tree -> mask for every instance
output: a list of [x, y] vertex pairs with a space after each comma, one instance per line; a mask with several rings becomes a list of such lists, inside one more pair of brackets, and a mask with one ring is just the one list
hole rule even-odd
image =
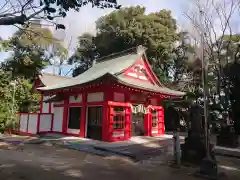
[[173, 61], [172, 66], [170, 70], [170, 74], [172, 74], [172, 78], [170, 84], [168, 85], [172, 86], [176, 89], [178, 89], [186, 92], [191, 91], [193, 84], [190, 82], [193, 77], [193, 65], [190, 60], [190, 58], [194, 58], [193, 56], [195, 52], [194, 46], [190, 43], [189, 34], [188, 32], [183, 32], [178, 33], [179, 38], [178, 42], [175, 44], [177, 44], [173, 50], [172, 54], [173, 58]]
[[[205, 65], [207, 68], [210, 76], [208, 76], [208, 86], [209, 92], [208, 94], [210, 102], [208, 103], [211, 105], [210, 109], [210, 113], [214, 112], [218, 112], [219, 116], [218, 115], [219, 119], [226, 120], [229, 116], [234, 117], [233, 120], [237, 120], [237, 116], [233, 115], [231, 105], [235, 101], [231, 100], [232, 93], [233, 85], [229, 77], [237, 77], [237, 68], [232, 67], [238, 64], [235, 63], [238, 62], [239, 57], [239, 36], [236, 32], [238, 28], [234, 24], [239, 24], [235, 18], [239, 11], [240, 1], [230, 0], [224, 0], [202, 1], [194, 1], [191, 11], [186, 13], [187, 18], [189, 19], [192, 25], [191, 28], [193, 36], [197, 47], [204, 48], [204, 59], [206, 63]], [[204, 43], [203, 47], [199, 46], [200, 38], [202, 35]], [[231, 69], [232, 76], [228, 73], [230, 73], [229, 69]], [[215, 22], [221, 22], [218, 24]], [[236, 99], [240, 98], [235, 97]]]
[[92, 64], [93, 60], [97, 57], [96, 48], [97, 47], [93, 44], [93, 40], [94, 36], [88, 33], [84, 33], [83, 35], [78, 38], [78, 46], [74, 54], [68, 59], [68, 63], [71, 64], [75, 64], [75, 67], [72, 74], [73, 76], [73, 77], [84, 72], [92, 66]]
[[[73, 0], [69, 1], [63, 0], [17, 0], [19, 1], [13, 0], [2, 0], [0, 7], [0, 25], [14, 25], [18, 24], [22, 25], [27, 23], [33, 19], [41, 19], [48, 20], [52, 22], [56, 17], [65, 17], [70, 9], [71, 10], [79, 11], [81, 7], [85, 6], [88, 4], [92, 4], [92, 7], [103, 8], [115, 8], [119, 9], [120, 7], [115, 0], [93, 0], [95, 1], [89, 0]], [[65, 28], [62, 24], [57, 24], [55, 28], [60, 28], [64, 29]]]
[[51, 32], [48, 28], [44, 28], [37, 26], [33, 25], [29, 27], [24, 27], [16, 32], [10, 39], [3, 42], [6, 51], [12, 52], [11, 57], [5, 60], [2, 64], [2, 68], [6, 71], [12, 71], [12, 77], [18, 77], [33, 78], [44, 68], [48, 65], [52, 65], [53, 58], [59, 58], [67, 56], [67, 50], [62, 46], [58, 40], [54, 38]]
[[[14, 80], [11, 79], [11, 72], [7, 72], [2, 70], [0, 70], [0, 131], [4, 130], [6, 128], [13, 128], [16, 122], [16, 113], [19, 112], [34, 112], [38, 111], [40, 99], [40, 94], [36, 93], [33, 92], [33, 85], [29, 80], [21, 78], [17, 78]], [[38, 109], [34, 105], [34, 104], [38, 105]]]
[[[96, 45], [96, 50], [93, 51], [99, 56], [97, 57], [102, 57], [107, 55], [134, 47], [138, 45], [143, 45], [147, 47], [147, 54], [155, 72], [156, 72], [159, 77], [163, 76], [161, 80], [168, 80], [169, 76], [169, 69], [173, 63], [172, 58], [172, 53], [175, 42], [179, 39], [177, 32], [176, 20], [172, 16], [170, 11], [166, 10], [162, 10], [158, 12], [147, 14], [145, 14], [145, 7], [136, 6], [134, 7], [124, 8], [115, 11], [107, 15], [102, 17], [96, 22], [97, 34], [92, 40], [92, 44]], [[91, 53], [93, 50], [89, 49], [87, 54]], [[81, 55], [82, 53], [75, 52], [75, 54]], [[85, 58], [87, 62], [90, 59]]]

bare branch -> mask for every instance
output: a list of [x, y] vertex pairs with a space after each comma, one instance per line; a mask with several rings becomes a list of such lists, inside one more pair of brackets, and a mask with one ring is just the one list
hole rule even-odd
[[5, 0], [5, 2], [2, 6], [1, 8], [0, 6], [0, 11], [5, 8], [8, 3], [8, 2], [9, 1]]
[[17, 27], [17, 28], [25, 33], [29, 32], [35, 34], [33, 35], [39, 36], [45, 39], [51, 40], [58, 41], [56, 38], [52, 38], [44, 36], [45, 35], [39, 32], [37, 32], [33, 30], [27, 28], [23, 28], [16, 25], [12, 25], [16, 27]]
[[37, 11], [32, 14], [28, 16], [27, 16], [24, 14], [22, 14], [18, 16], [10, 17], [6, 17], [0, 18], [0, 25], [9, 25], [20, 24], [22, 25], [27, 21], [31, 19], [37, 15], [41, 13], [45, 10], [45, 7], [43, 7], [43, 8], [38, 11]]
[[[33, 0], [29, 0], [23, 5], [21, 5], [22, 7], [21, 13], [23, 14], [25, 10], [25, 8], [29, 5], [33, 3]], [[20, 4], [22, 3], [20, 2], [19, 2]]]

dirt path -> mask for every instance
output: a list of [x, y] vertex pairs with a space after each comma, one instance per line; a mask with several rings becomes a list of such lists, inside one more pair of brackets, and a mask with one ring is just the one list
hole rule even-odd
[[[164, 180], [175, 179], [194, 180], [196, 178], [188, 174], [192, 170], [186, 169], [177, 170], [170, 168], [165, 165], [161, 165], [149, 166], [150, 162], [147, 165], [145, 164], [134, 163], [127, 159], [114, 157], [108, 158], [100, 157], [77, 151], [59, 148], [54, 146], [50, 147], [38, 145], [24, 145], [9, 150], [5, 149], [0, 149], [0, 175], [1, 179], [6, 180], [67, 180], [74, 180], [78, 179], [91, 180], [101, 179], [108, 180], [143, 180], [151, 178], [151, 180]], [[236, 173], [231, 173], [229, 177], [233, 180], [236, 179], [240, 179], [236, 174], [240, 174], [235, 172]]]

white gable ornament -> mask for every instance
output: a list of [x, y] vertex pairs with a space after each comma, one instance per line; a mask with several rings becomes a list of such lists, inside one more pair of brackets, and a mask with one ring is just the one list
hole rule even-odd
[[74, 95], [74, 99], [77, 100], [78, 96], [79, 95]]

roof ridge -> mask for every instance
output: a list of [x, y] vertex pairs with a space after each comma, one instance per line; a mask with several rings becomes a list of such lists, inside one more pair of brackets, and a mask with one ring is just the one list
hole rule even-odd
[[99, 58], [95, 60], [97, 62], [95, 63], [100, 63], [104, 61], [110, 60], [114, 58], [119, 57], [133, 53], [137, 53], [141, 51], [139, 50], [144, 48], [145, 51], [145, 49], [142, 45], [138, 45], [140, 46], [137, 46], [123, 50], [123, 51], [116, 52], [103, 57]]

